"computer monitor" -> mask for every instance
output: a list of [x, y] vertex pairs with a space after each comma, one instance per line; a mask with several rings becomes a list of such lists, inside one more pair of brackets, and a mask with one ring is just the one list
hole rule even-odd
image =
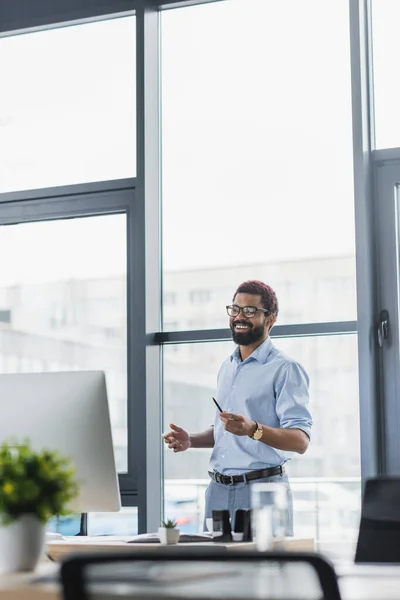
[[121, 510], [118, 476], [116, 471], [105, 376], [102, 371], [73, 371], [67, 372], [9, 374], [0, 374], [0, 443], [10, 440], [21, 442], [28, 439], [34, 450], [50, 449], [58, 451], [70, 459], [76, 469], [76, 475], [79, 485], [79, 494], [68, 508], [73, 512], [81, 513], [94, 512], [113, 512]]

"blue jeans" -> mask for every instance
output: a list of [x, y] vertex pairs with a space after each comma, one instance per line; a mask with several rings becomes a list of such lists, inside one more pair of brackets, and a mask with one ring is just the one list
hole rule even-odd
[[[234, 523], [235, 510], [239, 509], [243, 509], [247, 510], [251, 508], [250, 489], [253, 482], [248, 483], [244, 482], [233, 485], [225, 485], [211, 480], [205, 492], [205, 519], [212, 517], [212, 510], [229, 510], [232, 524]], [[288, 478], [286, 474], [281, 474], [254, 480], [254, 483], [269, 482], [281, 482], [286, 484], [288, 495], [288, 510], [286, 524], [286, 536], [293, 536], [293, 512], [292, 495]], [[206, 523], [204, 519], [204, 530], [207, 530]]]

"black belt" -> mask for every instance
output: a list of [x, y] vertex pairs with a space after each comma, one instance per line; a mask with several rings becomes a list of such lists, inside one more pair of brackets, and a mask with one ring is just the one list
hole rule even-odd
[[285, 469], [284, 465], [279, 465], [274, 467], [253, 471], [248, 472], [241, 475], [223, 475], [215, 471], [208, 472], [210, 477], [215, 481], [222, 484], [227, 485], [232, 485], [243, 482], [246, 482], [285, 473]]

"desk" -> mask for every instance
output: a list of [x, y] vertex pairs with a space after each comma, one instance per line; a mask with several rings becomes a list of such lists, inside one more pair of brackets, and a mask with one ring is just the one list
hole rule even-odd
[[[54, 561], [58, 561], [62, 560], [71, 553], [88, 552], [109, 552], [113, 550], [131, 552], [136, 549], [142, 551], [156, 551], [159, 547], [166, 548], [157, 543], [127, 543], [127, 541], [133, 537], [96, 536], [94, 537], [73, 537], [62, 540], [55, 540], [47, 542], [47, 555]], [[314, 542], [313, 538], [305, 538], [289, 537], [284, 539], [284, 550], [314, 551]], [[192, 548], [196, 546], [202, 547], [207, 546], [223, 546], [230, 550], [255, 549], [255, 543], [242, 543], [238, 542], [227, 544], [217, 544], [210, 542], [179, 544], [179, 547], [187, 546]]]
[[[35, 573], [25, 573], [4, 575], [0, 576], [0, 600], [62, 600], [60, 586], [55, 583], [34, 583], [34, 580], [41, 576], [56, 574], [60, 565], [56, 563], [41, 563]], [[339, 584], [343, 600], [400, 600], [400, 567], [397, 574], [390, 573], [391, 567], [388, 567], [388, 576], [382, 575], [381, 567], [375, 574], [373, 567], [369, 574], [349, 575], [339, 578]], [[168, 600], [179, 600], [170, 596], [163, 599]]]
[[[336, 568], [339, 575], [339, 583], [343, 600], [400, 600], [400, 567], [386, 567], [372, 566], [364, 567], [352, 566], [347, 563], [346, 568], [338, 564]], [[61, 600], [60, 586], [56, 583], [35, 583], [36, 579], [41, 576], [56, 575], [59, 567], [56, 562], [41, 562], [35, 573], [24, 573], [4, 575], [0, 576], [0, 600]], [[160, 546], [156, 544], [128, 544], [121, 538], [75, 538], [48, 542], [49, 555], [59, 559], [71, 552], [96, 551], [110, 551], [113, 547], [119, 551], [124, 550], [156, 551]], [[244, 548], [253, 549], [254, 545], [250, 543], [234, 543], [225, 545], [228, 551], [243, 550]], [[303, 540], [292, 538], [291, 543], [297, 545], [296, 549], [302, 549], [298, 546], [304, 543], [303, 550], [309, 550], [313, 540]], [[179, 600], [172, 596], [165, 596], [164, 600]], [[197, 544], [184, 544], [192, 547]]]
[[0, 575], [0, 600], [62, 600], [62, 593], [59, 584], [55, 583], [35, 584], [34, 580], [40, 576], [56, 575], [60, 566], [55, 563], [40, 563], [34, 573], [16, 573]]

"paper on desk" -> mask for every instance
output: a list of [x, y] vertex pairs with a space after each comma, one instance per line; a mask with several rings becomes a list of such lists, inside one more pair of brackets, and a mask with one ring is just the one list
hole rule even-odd
[[[181, 533], [179, 539], [179, 543], [186, 543], [213, 542], [212, 533], [194, 534]], [[158, 534], [154, 533], [148, 533], [144, 534], [140, 534], [126, 541], [129, 543], [158, 543], [160, 542]]]

